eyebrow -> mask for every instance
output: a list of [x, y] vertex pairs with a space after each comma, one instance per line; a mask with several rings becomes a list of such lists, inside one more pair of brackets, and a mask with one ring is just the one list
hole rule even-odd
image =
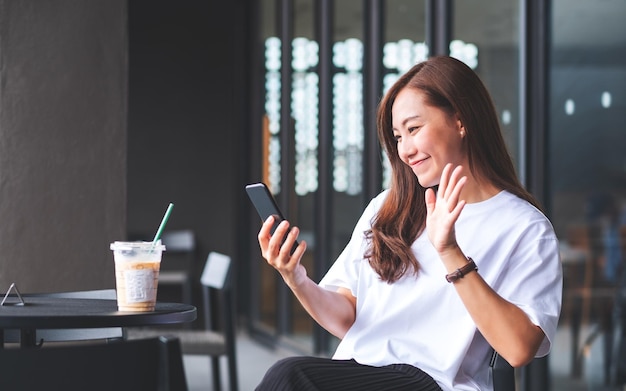
[[[415, 114], [417, 115], [410, 116], [404, 119], [401, 123], [402, 126], [406, 126], [406, 123], [412, 120], [420, 117], [420, 115], [419, 114]], [[397, 129], [392, 126], [392, 130], [396, 130]]]

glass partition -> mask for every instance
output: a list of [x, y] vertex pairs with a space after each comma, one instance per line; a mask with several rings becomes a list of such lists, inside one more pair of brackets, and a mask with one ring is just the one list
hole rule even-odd
[[[426, 58], [425, 36], [425, 0], [391, 0], [381, 3], [383, 9], [373, 10], [362, 0], [333, 1], [332, 18], [328, 15], [320, 16], [332, 20], [332, 54], [331, 75], [332, 125], [330, 129], [320, 122], [320, 46], [315, 29], [322, 25], [316, 18], [316, 2], [312, 0], [279, 1], [264, 0], [261, 12], [261, 28], [263, 32], [263, 119], [259, 128], [262, 133], [262, 176], [274, 195], [289, 205], [281, 205], [290, 219], [300, 227], [302, 237], [309, 245], [302, 261], [313, 280], [321, 278], [314, 270], [326, 270], [345, 246], [366, 203], [363, 194], [363, 180], [365, 160], [378, 158], [364, 155], [363, 68], [365, 59], [364, 22], [369, 12], [382, 12], [386, 16], [384, 24], [385, 56], [385, 72], [392, 76], [404, 71], [414, 63]], [[313, 322], [289, 292], [285, 293], [283, 283], [268, 265], [259, 268], [258, 295], [253, 295], [253, 324], [275, 338], [309, 352], [313, 350], [316, 343]], [[318, 213], [327, 213], [328, 227], [322, 227], [332, 232], [328, 259], [316, 260], [315, 255], [318, 245], [315, 235]], [[321, 132], [328, 132], [332, 141], [329, 153], [331, 170], [329, 183], [320, 183], [320, 168], [323, 162], [319, 161], [322, 136]], [[281, 7], [286, 5], [290, 11], [289, 21], [293, 35], [290, 42], [282, 42], [277, 22]], [[330, 190], [330, 209], [322, 211], [315, 210], [315, 194], [325, 187]], [[289, 49], [291, 57], [289, 86], [284, 85], [282, 55]], [[285, 91], [289, 91], [289, 106], [286, 110], [281, 99]], [[284, 114], [289, 114], [291, 126], [284, 130]], [[285, 160], [285, 149], [291, 147], [293, 160]], [[283, 183], [286, 174], [294, 179], [292, 185]], [[315, 262], [323, 262], [321, 268]]]
[[[549, 359], [550, 381], [552, 390], [620, 389], [626, 380], [626, 344], [623, 337], [624, 265], [626, 250], [626, 141], [626, 39], [626, 1], [547, 0], [550, 5], [551, 37], [538, 37], [550, 43], [548, 143], [545, 192], [548, 212], [561, 242], [565, 282], [563, 313]], [[344, 246], [366, 202], [361, 186], [368, 157], [363, 152], [363, 140], [367, 137], [363, 120], [364, 56], [367, 46], [364, 22], [376, 1], [346, 0], [332, 1], [334, 17], [332, 27], [332, 127], [326, 130], [319, 122], [319, 44], [316, 40], [315, 0], [263, 0], [260, 12], [264, 52], [263, 120], [258, 130], [263, 132], [263, 177], [277, 194], [289, 192], [288, 205], [280, 205], [296, 220], [310, 246], [304, 260], [307, 270], [314, 270], [316, 214], [327, 213], [332, 240], [329, 259], [322, 260], [327, 268]], [[530, 0], [452, 0], [450, 55], [458, 57], [476, 70], [492, 94], [506, 140], [523, 180], [524, 161], [538, 152], [525, 150], [523, 141], [530, 129], [524, 129], [521, 79], [533, 80], [534, 75], [520, 75], [524, 49], [524, 26], [519, 25]], [[425, 33], [427, 0], [381, 0], [383, 18], [382, 57], [383, 80], [381, 94], [407, 68], [428, 56]], [[281, 293], [283, 283], [272, 268], [262, 265], [257, 276], [259, 290], [252, 303], [254, 321], [277, 339], [296, 341], [305, 351], [313, 350], [315, 334], [313, 324], [297, 303]], [[319, 141], [322, 130], [332, 135], [330, 183], [319, 183]], [[293, 36], [291, 42], [281, 42], [277, 25], [278, 7], [288, 3], [292, 5]], [[290, 47], [292, 76], [287, 87], [282, 84], [281, 51], [286, 43]], [[332, 210], [315, 210], [315, 197], [323, 186], [330, 187]], [[289, 108], [281, 107], [281, 93], [286, 87], [290, 91]], [[281, 130], [281, 113], [287, 112], [293, 127]], [[294, 178], [288, 189], [281, 181], [287, 169]], [[293, 161], [284, 161], [284, 148], [293, 148]], [[284, 145], [287, 138], [293, 145]]]
[[520, 171], [520, 121], [522, 117], [520, 111], [520, 33], [520, 0], [465, 0], [454, 2], [453, 15], [452, 41], [449, 54], [462, 60], [476, 71], [487, 87], [493, 98], [507, 145], [515, 163]]
[[626, 12], [626, 2], [615, 0], [597, 2], [554, 0], [552, 4], [552, 36], [550, 80], [549, 163], [548, 176], [552, 220], [562, 245], [562, 260], [565, 273], [564, 302], [558, 337], [550, 361], [552, 380], [555, 389], [580, 390], [621, 390], [626, 382], [626, 353], [624, 335], [624, 256], [626, 248], [626, 132], [626, 25], [622, 20]]

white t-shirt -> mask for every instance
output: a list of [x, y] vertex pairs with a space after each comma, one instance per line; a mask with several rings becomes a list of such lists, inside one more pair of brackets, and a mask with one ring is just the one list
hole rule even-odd
[[[340, 343], [333, 357], [337, 359], [354, 359], [359, 363], [377, 366], [406, 362], [430, 374], [444, 390], [491, 390], [492, 386], [489, 371], [490, 346], [480, 334], [452, 284], [445, 280], [446, 269], [429, 240], [425, 231], [411, 246], [421, 267], [418, 274], [410, 274], [391, 284], [381, 281], [363, 256], [368, 246], [364, 234], [388, 193], [385, 191], [371, 201], [358, 222], [347, 246], [319, 284], [326, 289], [335, 290], [339, 287], [348, 288], [357, 299], [355, 322]], [[543, 214], [529, 203], [503, 190], [491, 199], [478, 203], [466, 204], [455, 226], [457, 242], [463, 252], [474, 260], [483, 279], [502, 297], [520, 307], [536, 325], [542, 328], [546, 336], [537, 354], [540, 358], [548, 353], [555, 334], [561, 307], [562, 275], [557, 239], [551, 224]]]

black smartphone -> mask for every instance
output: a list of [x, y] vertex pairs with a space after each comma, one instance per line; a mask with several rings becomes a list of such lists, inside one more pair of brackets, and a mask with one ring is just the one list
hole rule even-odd
[[[263, 222], [273, 215], [275, 219], [271, 232], [273, 234], [278, 225], [285, 219], [268, 187], [263, 182], [246, 185], [246, 191], [249, 197], [256, 209], [262, 221]], [[293, 253], [298, 245], [296, 240], [290, 252]]]

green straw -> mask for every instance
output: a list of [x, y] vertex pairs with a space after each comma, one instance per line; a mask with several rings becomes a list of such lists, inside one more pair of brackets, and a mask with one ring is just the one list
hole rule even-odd
[[159, 227], [154, 237], [152, 245], [152, 249], [155, 246], [161, 235], [165, 225], [171, 213], [173, 207], [173, 203], [170, 203], [167, 209]]

